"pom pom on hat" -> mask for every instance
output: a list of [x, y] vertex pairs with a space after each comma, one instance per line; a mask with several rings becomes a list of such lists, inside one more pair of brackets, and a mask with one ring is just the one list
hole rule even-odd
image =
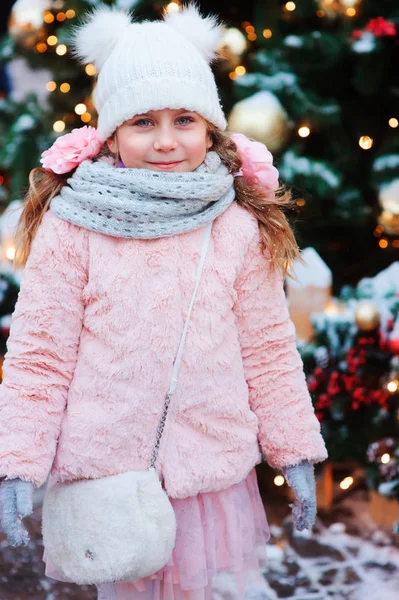
[[89, 13], [84, 21], [75, 28], [72, 39], [73, 54], [84, 63], [92, 62], [99, 71], [102, 68], [114, 48], [120, 40], [121, 36], [131, 24], [131, 18], [128, 14], [110, 7], [103, 6]]
[[209, 63], [217, 57], [216, 49], [223, 32], [223, 27], [215, 16], [210, 15], [206, 17], [203, 17], [195, 3], [190, 3], [181, 10], [176, 12], [164, 13], [164, 22], [178, 32], [185, 36], [200, 52]]

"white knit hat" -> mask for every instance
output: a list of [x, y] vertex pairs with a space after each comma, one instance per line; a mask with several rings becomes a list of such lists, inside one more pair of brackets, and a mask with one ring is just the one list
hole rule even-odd
[[94, 63], [99, 73], [95, 95], [95, 102], [98, 113], [98, 136], [104, 141], [126, 120], [150, 110], [171, 109], [181, 108], [196, 112], [220, 129], [226, 129], [227, 123], [221, 105], [213, 73], [209, 65], [216, 57], [216, 48], [223, 30], [214, 16], [202, 17], [195, 5], [190, 4], [178, 12], [164, 13], [163, 20], [153, 21], [132, 22], [130, 16], [121, 11], [106, 7], [95, 10], [75, 32], [73, 42], [75, 53], [82, 61]]

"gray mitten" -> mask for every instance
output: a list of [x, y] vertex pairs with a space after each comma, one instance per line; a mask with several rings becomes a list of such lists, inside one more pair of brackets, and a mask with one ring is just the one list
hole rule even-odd
[[10, 545], [15, 546], [26, 546], [29, 542], [29, 535], [21, 520], [32, 513], [33, 509], [33, 492], [34, 486], [32, 482], [16, 479], [4, 480], [0, 481], [0, 506], [1, 510], [0, 519], [2, 527], [7, 536]]
[[316, 508], [316, 492], [315, 485], [314, 466], [306, 460], [296, 465], [283, 469], [283, 474], [288, 484], [292, 489], [295, 495], [294, 505], [290, 505], [292, 509], [294, 525], [297, 530], [301, 531], [305, 529], [312, 529], [315, 523], [317, 509]]

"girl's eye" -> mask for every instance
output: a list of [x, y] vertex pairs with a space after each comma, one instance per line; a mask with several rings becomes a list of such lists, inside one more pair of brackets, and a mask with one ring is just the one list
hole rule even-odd
[[136, 121], [132, 124], [134, 125], [145, 126], [143, 127], [147, 126], [142, 124], [149, 123], [151, 123], [152, 122], [148, 119], [140, 119]]
[[185, 122], [194, 122], [194, 119], [191, 117], [187, 116], [183, 116], [178, 118], [178, 121], [185, 120], [187, 121]]

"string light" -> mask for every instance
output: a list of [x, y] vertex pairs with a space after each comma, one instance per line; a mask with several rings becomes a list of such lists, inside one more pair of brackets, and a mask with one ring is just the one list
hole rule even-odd
[[68, 9], [70, 10], [67, 10], [65, 14], [68, 19], [71, 19], [75, 17], [76, 13], [73, 9]]
[[394, 239], [392, 243], [393, 247], [398, 248], [399, 248], [399, 239]]
[[273, 34], [272, 35], [272, 30], [270, 29], [264, 29], [263, 31], [263, 35], [266, 39], [270, 39], [271, 38]]
[[249, 33], [253, 33], [255, 32], [255, 28], [251, 25], [249, 25], [245, 27], [245, 31], [249, 34]]
[[60, 91], [63, 93], [68, 93], [70, 91], [71, 87], [69, 83], [65, 82], [60, 85]]
[[246, 72], [246, 68], [244, 66], [240, 65], [235, 68], [235, 72], [237, 76], [241, 76], [245, 74]]
[[55, 19], [54, 15], [52, 13], [48, 12], [46, 12], [43, 17], [44, 22], [48, 24], [52, 23]]
[[398, 389], [399, 382], [395, 380], [391, 380], [393, 381], [388, 382], [387, 387], [386, 385], [388, 391], [391, 393], [395, 393]]
[[166, 10], [168, 13], [177, 12], [180, 10], [179, 4], [176, 2], [171, 1], [166, 7]]
[[368, 136], [361, 136], [359, 139], [359, 145], [362, 149], [366, 150], [370, 149], [373, 145], [374, 142], [372, 138]]
[[249, 33], [248, 36], [247, 35], [249, 41], [253, 41], [257, 39], [257, 34], [255, 33]]
[[58, 133], [64, 131], [65, 127], [65, 122], [61, 120], [54, 122], [53, 126], [53, 130]]
[[296, 200], [296, 204], [300, 207], [306, 206], [305, 205], [306, 203], [305, 199], [301, 198], [300, 198]]
[[390, 462], [391, 458], [389, 454], [388, 453], [384, 453], [381, 457], [381, 463], [386, 464], [388, 464]]
[[229, 73], [229, 78], [233, 80], [235, 80], [237, 77], [236, 73], [234, 72], [236, 71], [233, 71]]
[[341, 489], [346, 490], [353, 485], [354, 481], [353, 477], [349, 476], [347, 477], [345, 477], [339, 484]]
[[46, 43], [42, 42], [40, 42], [36, 44], [36, 48], [37, 52], [42, 53], [46, 52], [48, 47]]
[[307, 126], [301, 126], [298, 130], [298, 135], [303, 138], [305, 138], [309, 136], [310, 134], [310, 128]]
[[92, 118], [90, 113], [89, 112], [85, 112], [85, 113], [81, 115], [81, 120], [86, 123], [90, 121], [91, 119]]
[[281, 487], [285, 482], [285, 478], [281, 475], [276, 475], [274, 479], [274, 484], [279, 487]]
[[356, 14], [356, 9], [354, 8], [347, 8], [346, 11], [346, 15], [350, 17], [354, 17]]
[[316, 14], [319, 18], [323, 18], [325, 16], [325, 12], [322, 10], [318, 10], [317, 9]]
[[46, 89], [50, 92], [54, 92], [57, 87], [57, 85], [55, 81], [50, 81], [46, 84]]
[[14, 246], [9, 246], [6, 250], [5, 252], [6, 256], [9, 260], [14, 260], [15, 256], [16, 250]]
[[394, 118], [390, 118], [389, 121], [389, 126], [393, 128], [397, 128], [399, 124], [399, 123], [398, 119]]
[[388, 240], [385, 238], [383, 238], [379, 240], [378, 244], [380, 247], [380, 248], [384, 249], [388, 247]]
[[57, 44], [58, 40], [58, 38], [54, 35], [52, 35], [47, 38], [47, 44], [51, 46], [53, 46]]
[[380, 237], [384, 230], [384, 229], [381, 225], [377, 225], [375, 228], [373, 233], [375, 237]]
[[291, 1], [290, 1], [285, 4], [285, 9], [290, 12], [294, 11], [296, 9], [296, 5], [295, 2]]
[[62, 56], [66, 54], [67, 50], [67, 48], [65, 44], [59, 44], [56, 49], [56, 53], [60, 56]]
[[94, 64], [90, 63], [86, 65], [85, 70], [86, 74], [90, 76], [92, 76], [96, 75], [97, 72], [95, 67]]
[[66, 18], [66, 14], [64, 12], [60, 12], [56, 15], [56, 19], [60, 22], [63, 22]]
[[87, 110], [87, 108], [85, 104], [84, 103], [80, 103], [76, 105], [74, 109], [75, 113], [79, 115], [83, 115]]

